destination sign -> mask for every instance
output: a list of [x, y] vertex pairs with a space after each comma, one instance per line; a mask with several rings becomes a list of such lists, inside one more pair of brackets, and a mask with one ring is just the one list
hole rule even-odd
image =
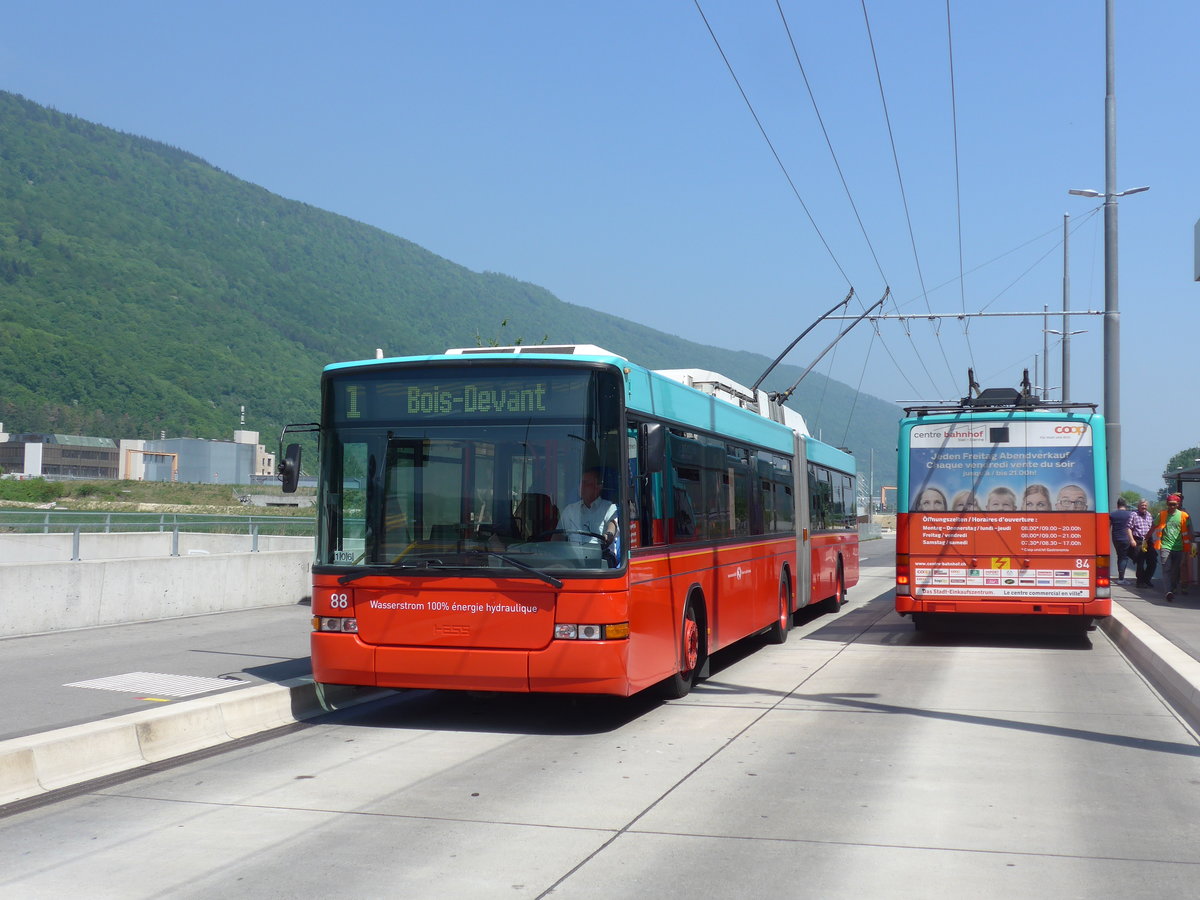
[[425, 386], [408, 386], [405, 390], [407, 413], [411, 415], [427, 414], [482, 413], [500, 412], [505, 413], [534, 413], [547, 411], [546, 399], [547, 383], [543, 381], [520, 387], [495, 388], [486, 384], [470, 384], [445, 388], [441, 385]]
[[451, 421], [458, 419], [526, 420], [532, 418], [578, 417], [587, 411], [589, 388], [596, 373], [589, 371], [561, 371], [527, 368], [516, 374], [510, 369], [474, 367], [469, 373], [458, 376], [444, 369], [426, 368], [339, 374], [332, 377], [330, 387], [334, 420], [348, 423], [367, 422]]

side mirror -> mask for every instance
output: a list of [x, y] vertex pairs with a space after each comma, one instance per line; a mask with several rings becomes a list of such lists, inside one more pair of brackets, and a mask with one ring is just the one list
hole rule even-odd
[[278, 471], [282, 484], [282, 492], [287, 493], [292, 493], [296, 491], [300, 474], [301, 448], [299, 444], [294, 443], [288, 445], [283, 459], [279, 462]]
[[666, 443], [666, 429], [662, 423], [647, 423], [642, 425], [643, 457], [642, 461], [644, 474], [661, 473], [665, 467]]

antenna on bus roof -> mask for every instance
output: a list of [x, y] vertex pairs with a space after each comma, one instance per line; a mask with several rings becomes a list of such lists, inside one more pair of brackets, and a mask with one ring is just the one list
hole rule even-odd
[[839, 308], [847, 305], [855, 292], [853, 286], [845, 298], [817, 319], [796, 338], [787, 347], [760, 376], [751, 388], [751, 392], [756, 398], [759, 385], [787, 354], [818, 324]]

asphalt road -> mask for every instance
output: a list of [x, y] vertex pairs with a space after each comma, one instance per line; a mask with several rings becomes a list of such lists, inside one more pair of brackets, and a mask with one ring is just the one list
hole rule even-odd
[[680, 702], [410, 692], [146, 774], [128, 775], [0, 820], [0, 893], [13, 897], [311, 896], [688, 898], [757, 896], [838, 898], [1189, 897], [1200, 882], [1200, 748], [1195, 737], [1099, 630], [1080, 635], [919, 635], [891, 608], [890, 547], [864, 544], [864, 578], [841, 613], [812, 618], [778, 648], [752, 640], [719, 656], [710, 678]]

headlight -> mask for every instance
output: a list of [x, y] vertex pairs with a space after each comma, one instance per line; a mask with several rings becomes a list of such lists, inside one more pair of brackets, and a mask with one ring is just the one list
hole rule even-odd
[[358, 633], [357, 618], [328, 617], [314, 616], [312, 620], [313, 631], [322, 632], [345, 633]]
[[583, 640], [592, 641], [626, 639], [631, 635], [628, 622], [609, 624], [589, 624], [557, 623], [554, 627], [554, 638], [560, 640]]

